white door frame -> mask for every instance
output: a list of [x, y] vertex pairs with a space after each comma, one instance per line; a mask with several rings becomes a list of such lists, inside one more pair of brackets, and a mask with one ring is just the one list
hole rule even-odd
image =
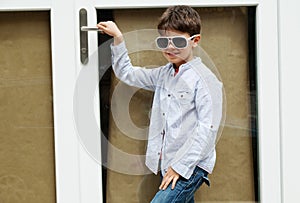
[[[55, 155], [56, 177], [56, 194], [58, 203], [69, 203], [102, 202], [101, 166], [92, 158], [82, 146], [78, 135], [73, 108], [74, 92], [78, 76], [82, 69], [97, 66], [97, 61], [92, 58], [87, 65], [82, 65], [79, 56], [79, 36], [78, 13], [80, 8], [87, 8], [89, 25], [96, 24], [96, 8], [130, 8], [163, 7], [176, 4], [185, 4], [195, 6], [257, 6], [257, 67], [258, 99], [259, 149], [260, 197], [262, 203], [280, 203], [282, 198], [281, 185], [281, 165], [280, 132], [279, 91], [278, 40], [277, 3], [273, 1], [263, 0], [200, 0], [176, 1], [166, 0], [162, 4], [161, 0], [144, 1], [138, 0], [112, 0], [103, 2], [94, 0], [87, 1], [81, 0], [17, 0], [13, 1], [7, 0], [1, 0], [0, 11], [39, 10], [51, 10], [51, 36], [53, 80]], [[89, 33], [89, 41], [90, 53], [97, 53], [97, 36]], [[96, 116], [99, 109], [95, 108]], [[100, 103], [96, 98], [95, 104]]]

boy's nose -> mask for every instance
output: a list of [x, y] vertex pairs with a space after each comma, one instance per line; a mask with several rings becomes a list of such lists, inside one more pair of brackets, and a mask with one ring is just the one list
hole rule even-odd
[[175, 47], [170, 39], [167, 47], [167, 49], [175, 49]]

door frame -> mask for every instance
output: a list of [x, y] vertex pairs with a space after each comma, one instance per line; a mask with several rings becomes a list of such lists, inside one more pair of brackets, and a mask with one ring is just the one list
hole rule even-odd
[[[36, 11], [49, 10], [51, 17], [51, 45], [52, 51], [53, 97], [55, 153], [56, 181], [56, 198], [58, 203], [101, 202], [102, 193], [101, 166], [90, 157], [78, 138], [73, 107], [74, 97], [74, 91], [78, 76], [83, 68], [89, 68], [97, 65], [97, 61], [93, 60], [86, 65], [81, 64], [79, 54], [79, 36], [78, 11], [82, 8], [88, 9], [88, 18], [89, 24], [96, 24], [96, 9], [143, 8], [166, 7], [170, 5], [181, 4], [181, 1], [167, 0], [162, 3], [160, 0], [154, 0], [149, 3], [147, 1], [133, 0], [128, 1], [114, 0], [104, 2], [77, 0], [17, 0], [13, 1], [7, 0], [2, 0], [0, 11]], [[260, 200], [264, 203], [271, 202], [278, 203], [282, 200], [281, 181], [280, 106], [278, 53], [278, 12], [277, 3], [265, 0], [187, 0], [183, 4], [202, 7], [243, 6], [257, 6], [257, 12], [257, 79], [258, 115], [259, 135], [258, 139], [259, 145], [259, 170]], [[97, 52], [97, 35], [89, 34], [89, 45], [91, 54]], [[100, 111], [95, 107], [95, 114]], [[99, 103], [96, 98], [95, 104]]]

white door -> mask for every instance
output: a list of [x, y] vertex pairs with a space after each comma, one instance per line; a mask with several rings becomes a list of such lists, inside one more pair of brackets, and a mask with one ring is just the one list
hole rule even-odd
[[[97, 23], [96, 9], [165, 7], [169, 5], [182, 4], [182, 1], [160, 1], [156, 0], [149, 3], [145, 1], [121, 1], [115, 0], [106, 2], [77, 0], [73, 1], [47, 0], [41, 1], [28, 0], [24, 1], [4, 1], [0, 9], [4, 11], [31, 10], [51, 10], [51, 35], [53, 87], [55, 151], [56, 181], [56, 198], [58, 203], [103, 202], [101, 154], [101, 139], [99, 102], [98, 79], [98, 56], [97, 33], [93, 32], [88, 32], [88, 47], [81, 47], [80, 28], [79, 21], [81, 8], [86, 10], [87, 24], [94, 27]], [[260, 198], [261, 202], [281, 202], [280, 175], [280, 160], [279, 99], [278, 90], [279, 86], [278, 75], [278, 65], [277, 60], [269, 60], [278, 58], [277, 37], [277, 22], [272, 19], [277, 19], [277, 5], [271, 2], [255, 0], [251, 1], [226, 0], [220, 1], [184, 1], [184, 3], [198, 7], [231, 6], [257, 6], [257, 68], [258, 98], [259, 150]], [[81, 54], [88, 56], [88, 61], [83, 63], [81, 59]]]

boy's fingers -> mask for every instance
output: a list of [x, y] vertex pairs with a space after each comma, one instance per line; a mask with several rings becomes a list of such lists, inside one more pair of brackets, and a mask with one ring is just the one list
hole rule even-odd
[[160, 190], [164, 189], [166, 182], [166, 178], [164, 177], [162, 182], [160, 186], [159, 187]]
[[163, 186], [163, 182], [162, 182], [159, 187], [159, 190], [161, 190]]
[[107, 29], [106, 28], [105, 26], [99, 23], [100, 24], [97, 24], [98, 29], [103, 30]]
[[169, 184], [171, 182], [168, 180], [169, 178], [165, 176], [163, 179], [163, 180], [160, 186], [159, 187], [160, 190], [165, 190]]
[[178, 180], [178, 177], [175, 177], [172, 182], [172, 188], [171, 189], [173, 190], [175, 188], [177, 180]]
[[109, 27], [109, 23], [107, 22], [99, 22], [97, 25], [97, 27], [103, 30], [107, 30], [111, 27]]
[[171, 181], [171, 178], [170, 178], [167, 180], [166, 181], [164, 185], [163, 190], [167, 189], [167, 188]]
[[99, 22], [97, 25], [97, 26], [102, 28], [106, 27], [105, 22]]
[[165, 182], [165, 177], [164, 177], [159, 187], [160, 191], [164, 186]]

